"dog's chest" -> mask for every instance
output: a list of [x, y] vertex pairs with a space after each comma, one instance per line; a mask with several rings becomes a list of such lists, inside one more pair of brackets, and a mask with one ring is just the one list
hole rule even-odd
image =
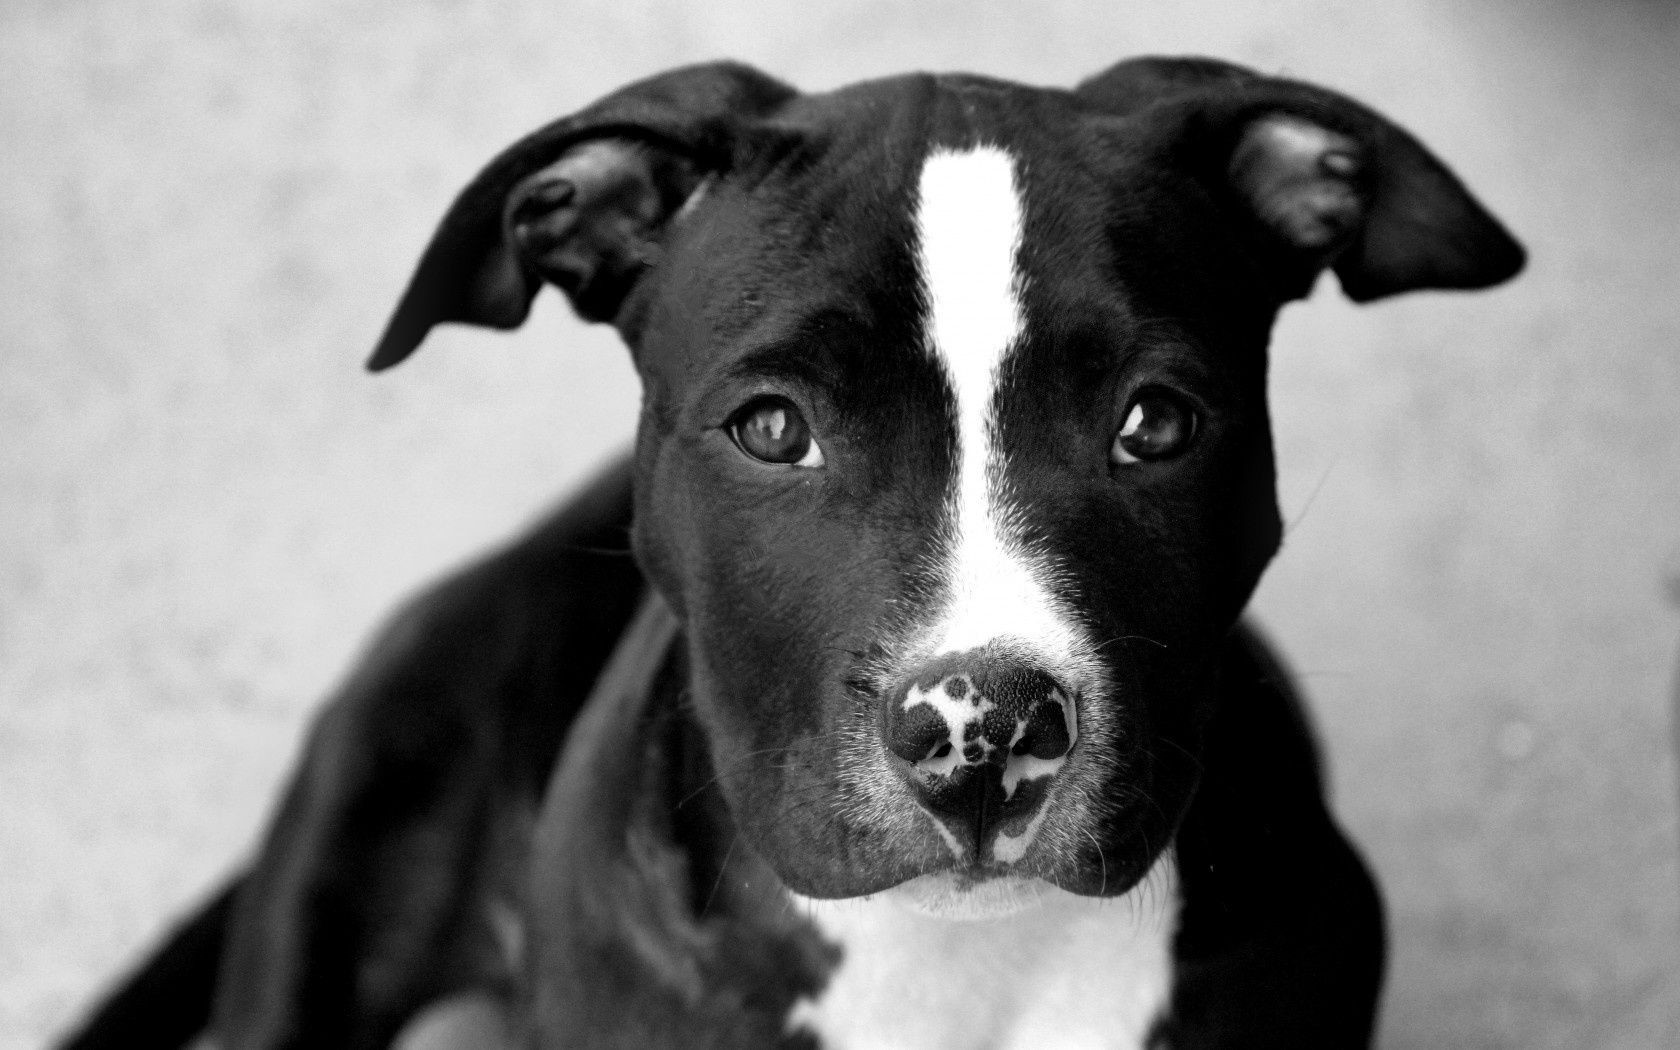
[[840, 946], [843, 958], [818, 999], [799, 1001], [787, 1020], [790, 1031], [802, 1027], [816, 1034], [825, 1050], [857, 1048], [1016, 1050], [1051, 1048], [1141, 1048], [1166, 1007], [1172, 979], [1171, 948], [1179, 902], [1170, 860], [1139, 888], [1119, 900], [1095, 900], [1052, 892], [1042, 904], [1002, 919], [952, 920], [918, 914], [882, 897], [853, 901], [799, 901], [824, 936]]

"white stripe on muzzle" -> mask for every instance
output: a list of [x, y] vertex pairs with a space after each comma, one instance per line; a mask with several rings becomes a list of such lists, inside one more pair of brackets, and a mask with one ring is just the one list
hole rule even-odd
[[918, 267], [928, 311], [925, 326], [929, 350], [942, 365], [957, 409], [958, 473], [948, 507], [948, 538], [943, 554], [946, 595], [929, 634], [930, 656], [973, 649], [1004, 639], [1023, 646], [1052, 672], [1080, 677], [1090, 650], [1084, 633], [1056, 597], [1058, 575], [1044, 557], [1027, 550], [1017, 537], [1024, 509], [1012, 502], [1004, 462], [996, 446], [997, 426], [993, 407], [1004, 366], [1023, 333], [1022, 277], [1017, 267], [1024, 211], [1009, 153], [986, 145], [960, 151], [935, 150], [924, 162], [916, 214]]

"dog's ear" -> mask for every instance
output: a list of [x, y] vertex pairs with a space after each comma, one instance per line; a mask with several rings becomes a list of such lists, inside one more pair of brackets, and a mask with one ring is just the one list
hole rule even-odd
[[1145, 122], [1150, 134], [1250, 220], [1250, 228], [1276, 260], [1281, 298], [1305, 295], [1321, 268], [1332, 266], [1347, 296], [1361, 302], [1420, 288], [1478, 289], [1505, 281], [1523, 268], [1524, 249], [1441, 162], [1404, 129], [1343, 95], [1300, 82], [1262, 76], [1229, 63], [1199, 58], [1151, 58], [1125, 61], [1080, 85], [1077, 92], [1101, 109]]
[[793, 89], [752, 68], [731, 62], [685, 67], [628, 86], [576, 114], [548, 124], [502, 152], [460, 193], [438, 227], [367, 366], [376, 371], [395, 365], [414, 351], [435, 324], [450, 321], [501, 328], [517, 328], [528, 316], [532, 300], [544, 281], [560, 287], [581, 317], [595, 321], [612, 321], [639, 276], [658, 259], [665, 227], [704, 182], [729, 168], [740, 124], [780, 105], [795, 94]]

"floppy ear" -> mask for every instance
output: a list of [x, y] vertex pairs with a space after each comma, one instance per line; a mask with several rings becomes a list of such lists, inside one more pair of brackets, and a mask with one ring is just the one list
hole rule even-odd
[[750, 66], [716, 63], [682, 68], [628, 86], [576, 114], [548, 124], [502, 152], [459, 194], [437, 229], [367, 366], [377, 372], [411, 355], [435, 324], [450, 321], [501, 328], [517, 328], [528, 316], [532, 300], [544, 281], [560, 287], [582, 318], [610, 322], [643, 272], [657, 261], [667, 224], [707, 179], [728, 170], [740, 123], [773, 110], [796, 92]]
[[1197, 58], [1152, 58], [1125, 61], [1080, 85], [1077, 92], [1100, 108], [1147, 122], [1163, 143], [1251, 222], [1250, 230], [1275, 257], [1285, 299], [1305, 295], [1319, 269], [1332, 267], [1348, 297], [1361, 302], [1418, 288], [1482, 288], [1512, 278], [1524, 265], [1524, 250], [1447, 168], [1405, 130], [1349, 98], [1312, 85], [1259, 75], [1229, 63]]

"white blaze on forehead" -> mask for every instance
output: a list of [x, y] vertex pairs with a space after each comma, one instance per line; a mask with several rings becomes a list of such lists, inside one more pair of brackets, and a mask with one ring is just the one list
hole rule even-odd
[[1016, 265], [1023, 231], [1023, 208], [1011, 156], [998, 147], [984, 146], [959, 152], [936, 151], [923, 163], [917, 208], [918, 264], [928, 310], [926, 325], [929, 347], [949, 378], [957, 409], [958, 467], [947, 568], [949, 599], [935, 633], [935, 653], [967, 650], [1001, 637], [1019, 638], [1054, 664], [1067, 665], [1081, 655], [1080, 632], [1060, 609], [1051, 592], [1052, 577], [1008, 532], [1020, 510], [1009, 505], [1007, 491], [1000, 491], [1004, 465], [995, 444], [996, 426], [992, 408], [1002, 366], [1022, 333], [1021, 276]]

